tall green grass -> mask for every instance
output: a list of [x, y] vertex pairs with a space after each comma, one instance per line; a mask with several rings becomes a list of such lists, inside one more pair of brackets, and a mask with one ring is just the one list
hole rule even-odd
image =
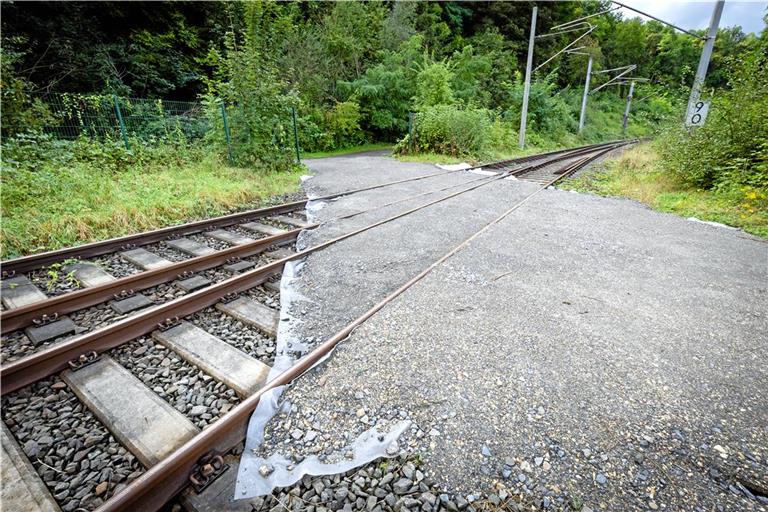
[[747, 186], [722, 189], [702, 189], [689, 184], [678, 175], [666, 170], [655, 144], [643, 144], [625, 151], [621, 156], [609, 161], [602, 167], [565, 182], [560, 187], [607, 196], [627, 197], [646, 204], [657, 210], [676, 214], [685, 217], [695, 217], [701, 220], [712, 221], [740, 228], [751, 233], [768, 239], [768, 195], [766, 191]]
[[128, 234], [256, 206], [268, 198], [298, 190], [301, 169], [296, 167], [286, 172], [268, 172], [255, 169], [230, 167], [204, 149], [167, 146], [156, 148], [135, 147], [132, 155], [115, 145], [84, 141], [68, 142], [40, 140], [4, 144], [3, 153], [2, 221], [2, 258], [8, 258]]

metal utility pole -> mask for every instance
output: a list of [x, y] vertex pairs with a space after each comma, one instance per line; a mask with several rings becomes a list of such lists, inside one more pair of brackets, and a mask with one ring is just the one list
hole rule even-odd
[[622, 129], [622, 133], [626, 132], [628, 124], [628, 119], [630, 111], [633, 94], [635, 83], [634, 79], [630, 84], [629, 93], [627, 97], [627, 101], [624, 115]]
[[724, 0], [718, 0], [715, 5], [710, 22], [707, 38], [706, 38], [690, 94], [687, 113], [691, 111], [692, 106], [698, 102], [703, 84], [705, 80], [716, 37], [718, 28], [724, 5]]
[[532, 12], [530, 35], [525, 78], [523, 102], [521, 112], [521, 119], [519, 135], [519, 146], [522, 150], [525, 146], [525, 136], [527, 119], [527, 115], [532, 69], [535, 36], [537, 13], [537, 7], [534, 5]]
[[582, 101], [580, 117], [579, 122], [579, 133], [581, 133], [583, 129], [585, 122], [585, 115], [587, 100], [588, 95], [589, 91], [590, 78], [593, 60], [591, 54], [589, 57], [586, 76], [584, 91]]

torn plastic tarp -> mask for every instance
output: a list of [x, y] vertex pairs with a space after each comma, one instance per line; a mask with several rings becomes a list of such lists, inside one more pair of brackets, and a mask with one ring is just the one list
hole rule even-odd
[[449, 171], [454, 171], [470, 169], [472, 166], [466, 162], [462, 162], [457, 164], [435, 164], [438, 168]]
[[301, 463], [297, 464], [277, 452], [266, 459], [257, 457], [247, 450], [242, 456], [235, 491], [235, 499], [243, 499], [270, 494], [275, 488], [290, 486], [301, 480], [304, 475], [328, 475], [342, 473], [363, 465], [382, 457], [391, 457], [399, 454], [398, 438], [412, 424], [408, 419], [395, 424], [388, 433], [379, 433], [375, 426], [364, 432], [349, 446], [353, 454], [353, 458], [346, 458], [334, 463], [323, 463], [314, 455], [305, 458]]
[[[334, 474], [347, 471], [381, 457], [390, 457], [398, 454], [397, 439], [411, 423], [407, 420], [396, 424], [387, 434], [379, 434], [374, 426], [360, 435], [351, 446], [353, 457], [336, 463], [328, 464], [322, 462], [315, 456], [308, 457], [297, 466], [278, 453], [273, 454], [267, 459], [256, 456], [253, 450], [259, 448], [263, 442], [266, 425], [279, 410], [279, 399], [286, 386], [280, 386], [267, 391], [261, 398], [249, 421], [244, 449], [239, 466], [234, 499], [245, 499], [268, 494], [276, 487], [284, 487], [299, 481], [305, 474], [316, 475]], [[298, 302], [308, 300], [297, 292], [294, 283], [305, 259], [290, 261], [285, 264], [280, 285], [280, 296], [281, 308], [277, 336], [276, 357], [266, 381], [271, 380], [292, 366], [296, 359], [296, 355], [303, 355], [307, 350], [306, 344], [294, 335], [294, 327], [300, 321], [290, 315], [291, 308]], [[309, 221], [315, 224], [317, 212], [325, 206], [326, 202], [309, 199], [305, 207]], [[296, 248], [302, 250], [307, 247], [307, 231], [302, 231], [297, 239]], [[322, 364], [332, 354], [332, 350], [312, 367]], [[265, 478], [259, 470], [264, 467], [269, 468]]]
[[500, 174], [497, 172], [485, 170], [484, 171], [482, 168], [472, 169], [471, 169], [467, 172], [471, 173], [486, 176], [494, 176]]

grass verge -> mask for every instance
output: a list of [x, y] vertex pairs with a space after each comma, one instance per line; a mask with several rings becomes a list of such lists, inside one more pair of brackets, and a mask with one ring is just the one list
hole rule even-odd
[[626, 151], [619, 157], [607, 161], [593, 170], [559, 185], [563, 188], [606, 196], [614, 196], [630, 198], [648, 205], [654, 209], [686, 217], [695, 217], [701, 220], [712, 221], [741, 228], [748, 232], [768, 239], [768, 193], [749, 187], [736, 187], [726, 190], [701, 190], [685, 184], [676, 176], [662, 170], [659, 157], [652, 145], [642, 144]]
[[119, 236], [255, 207], [270, 197], [298, 191], [300, 182], [301, 167], [279, 173], [229, 167], [200, 149], [183, 156], [160, 158], [138, 158], [109, 167], [109, 157], [69, 159], [64, 165], [58, 158], [47, 158], [4, 169], [2, 195], [2, 259]]
[[393, 145], [390, 143], [370, 143], [357, 146], [322, 152], [316, 152], [302, 153], [301, 158], [322, 158], [369, 151], [392, 149]]

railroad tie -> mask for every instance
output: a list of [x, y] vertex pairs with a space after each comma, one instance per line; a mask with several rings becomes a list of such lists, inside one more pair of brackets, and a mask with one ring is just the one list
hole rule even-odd
[[240, 456], [226, 455], [223, 460], [230, 468], [201, 492], [189, 488], [180, 495], [181, 502], [187, 512], [251, 512], [260, 508], [263, 501], [263, 498], [252, 498], [233, 500], [232, 493], [236, 483], [240, 461]]
[[0, 437], [2, 448], [2, 465], [0, 465], [0, 477], [2, 484], [0, 491], [0, 501], [3, 505], [3, 509], [16, 512], [60, 512], [60, 509], [54, 500], [49, 491], [21, 449], [4, 423], [1, 424]]
[[2, 281], [2, 292], [0, 295], [3, 305], [9, 309], [18, 308], [33, 303], [46, 300], [47, 296], [40, 290], [25, 276], [17, 276]]
[[203, 233], [207, 236], [231, 245], [241, 245], [252, 242], [255, 240], [237, 233], [221, 229], [217, 229]]
[[241, 225], [240, 227], [263, 235], [272, 236], [282, 234], [286, 232], [285, 230], [269, 225], [257, 222], [250, 222]]
[[281, 281], [279, 280], [275, 280], [277, 281], [267, 281], [263, 283], [263, 287], [268, 290], [278, 293], [280, 293], [280, 285]]
[[79, 398], [113, 434], [120, 442], [134, 454], [145, 467], [150, 467], [160, 461], [197, 434], [199, 430], [190, 420], [157, 395], [136, 377], [107, 355], [102, 355], [98, 360], [75, 371], [69, 370], [62, 373], [62, 378]]
[[246, 260], [237, 261], [223, 266], [223, 270], [233, 273], [242, 272], [240, 271], [246, 270], [255, 266], [255, 263], [252, 261]]
[[195, 257], [208, 255], [216, 252], [216, 250], [208, 246], [188, 238], [183, 237], [176, 239], [170, 240], [166, 242], [168, 246], [181, 252]]
[[295, 254], [295, 252], [289, 249], [283, 248], [278, 248], [278, 249], [266, 252], [265, 255], [273, 259], [280, 259], [291, 256]]
[[111, 275], [96, 265], [89, 263], [77, 263], [66, 266], [64, 270], [68, 273], [72, 273], [79, 283], [84, 287], [92, 287], [101, 285], [115, 280], [115, 277]]
[[267, 334], [274, 337], [277, 335], [277, 328], [279, 320], [279, 312], [262, 304], [255, 300], [248, 297], [240, 297], [232, 301], [225, 303], [221, 302], [216, 304], [216, 308], [225, 313], [245, 323], [255, 327]]
[[77, 329], [76, 324], [68, 317], [57, 317], [54, 315], [50, 320], [38, 325], [27, 327], [24, 331], [27, 336], [33, 343], [38, 344], [57, 338], [75, 333]]
[[119, 253], [123, 258], [129, 262], [144, 270], [151, 270], [171, 265], [174, 263], [153, 253], [142, 248], [137, 248]]
[[279, 215], [271, 218], [274, 220], [284, 224], [298, 228], [305, 228], [311, 225], [310, 223], [304, 220], [286, 215]]
[[[47, 296], [25, 276], [16, 276], [2, 281], [2, 291], [0, 297], [4, 306], [9, 309], [13, 309], [46, 300]], [[65, 316], [54, 315], [35, 320], [35, 325], [30, 325], [24, 331], [29, 340], [37, 344], [74, 333], [77, 327], [71, 319]]]
[[183, 358], [217, 379], [223, 382], [236, 391], [242, 397], [248, 396], [259, 389], [266, 380], [270, 367], [204, 330], [186, 321], [182, 321], [179, 325], [166, 330], [157, 330], [152, 333], [152, 337], [160, 343], [177, 353]]

